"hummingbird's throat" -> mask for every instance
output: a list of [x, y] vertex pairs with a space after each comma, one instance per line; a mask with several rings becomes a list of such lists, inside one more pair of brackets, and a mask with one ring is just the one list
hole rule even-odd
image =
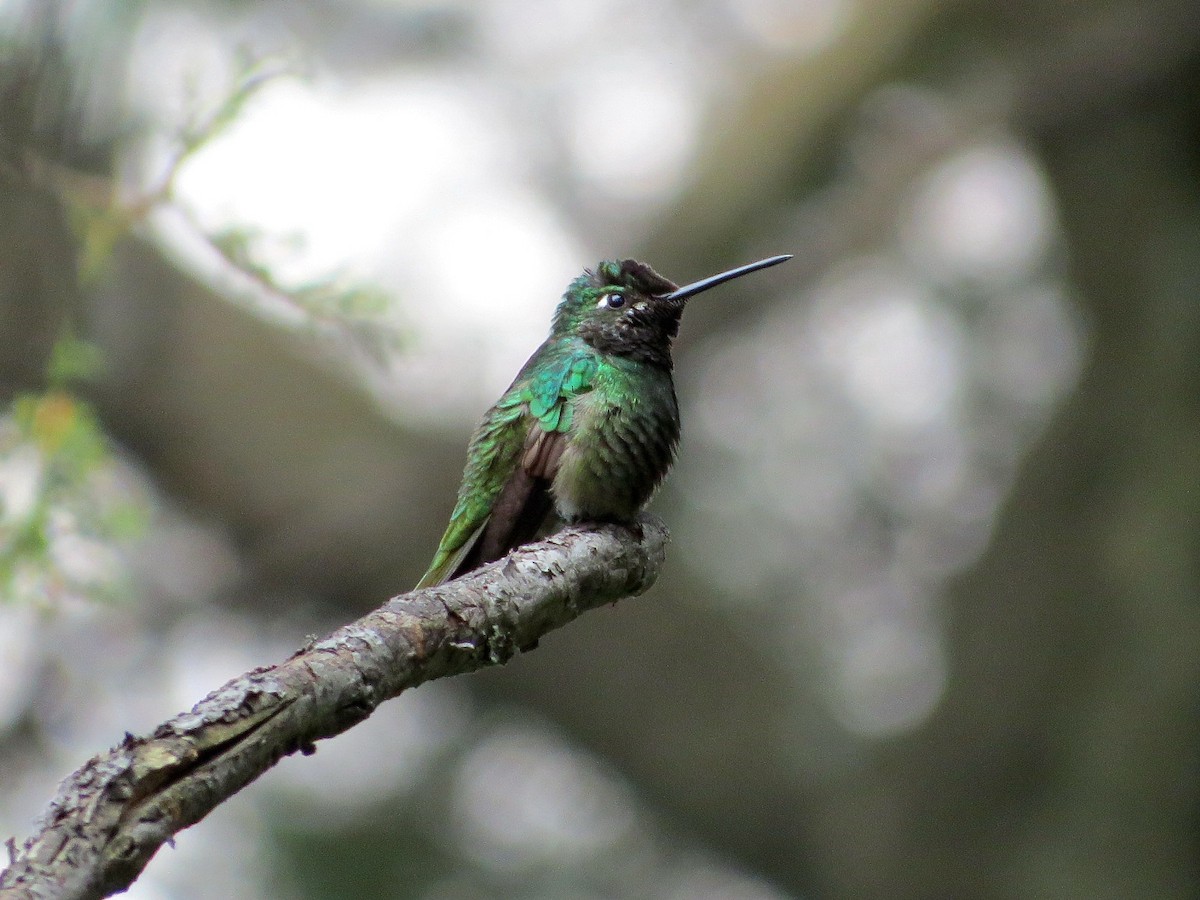
[[623, 315], [616, 317], [595, 318], [581, 324], [578, 333], [580, 338], [603, 354], [628, 358], [670, 371], [672, 367], [670, 348], [672, 340], [678, 333], [682, 304], [672, 304], [665, 310], [657, 299], [637, 303]]

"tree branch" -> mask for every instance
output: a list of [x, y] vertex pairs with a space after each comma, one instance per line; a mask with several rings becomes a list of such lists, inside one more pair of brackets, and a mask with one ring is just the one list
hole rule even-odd
[[534, 648], [541, 636], [597, 606], [642, 593], [653, 584], [665, 555], [668, 532], [658, 519], [643, 516], [635, 526], [602, 525], [592, 529], [571, 527], [456, 581], [393, 598], [372, 613], [305, 647], [282, 663], [249, 671], [205, 697], [193, 709], [159, 725], [149, 736], [127, 735], [118, 746], [93, 758], [64, 781], [39, 822], [39, 831], [29, 838], [0, 877], [2, 898], [100, 898], [128, 888], [162, 845], [265, 772], [286, 754], [315, 752], [314, 742], [337, 734], [366, 719], [380, 703], [426, 681], [504, 663], [518, 652]]

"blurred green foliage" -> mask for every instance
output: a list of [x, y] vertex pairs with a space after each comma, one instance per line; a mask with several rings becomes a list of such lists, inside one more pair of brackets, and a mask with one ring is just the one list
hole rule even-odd
[[[67, 593], [94, 599], [115, 597], [123, 578], [119, 566], [113, 565], [112, 548], [124, 546], [143, 533], [151, 511], [145, 497], [114, 482], [118, 462], [92, 405], [75, 391], [75, 386], [93, 376], [102, 364], [98, 348], [67, 334], [55, 343], [48, 366], [46, 390], [16, 394], [8, 413], [0, 421], [0, 467], [4, 467], [6, 489], [0, 497], [0, 600], [53, 605]], [[108, 563], [82, 567], [68, 557], [89, 551], [102, 553]], [[62, 547], [68, 536], [77, 540], [70, 551]]]

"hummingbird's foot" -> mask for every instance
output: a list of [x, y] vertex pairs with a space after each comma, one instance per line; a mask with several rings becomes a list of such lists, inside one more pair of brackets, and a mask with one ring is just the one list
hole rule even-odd
[[614, 515], [610, 516], [591, 517], [584, 519], [574, 519], [569, 523], [573, 526], [585, 528], [593, 528], [606, 525], [616, 525], [630, 530], [639, 542], [644, 539], [644, 530], [641, 520], [636, 518], [632, 519]]

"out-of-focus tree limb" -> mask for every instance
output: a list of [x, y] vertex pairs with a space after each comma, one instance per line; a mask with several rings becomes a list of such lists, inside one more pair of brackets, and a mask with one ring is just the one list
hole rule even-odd
[[[828, 44], [815, 51], [783, 54], [758, 66], [759, 73], [732, 102], [712, 111], [685, 191], [642, 251], [662, 271], [686, 270], [688, 261], [722, 260], [746, 242], [746, 236], [763, 230], [763, 214], [778, 207], [779, 197], [795, 195], [797, 175], [828, 136], [831, 125], [858, 98], [894, 68], [929, 22], [954, 4], [943, 0], [903, 0], [870, 5], [870, 15], [851, 14], [844, 27], [833, 29]], [[799, 255], [801, 265], [811, 248], [804, 247]]]
[[533, 648], [543, 635], [595, 607], [644, 592], [653, 584], [665, 555], [668, 532], [659, 520], [645, 516], [636, 527], [605, 525], [595, 529], [570, 528], [457, 581], [396, 597], [366, 616], [309, 645], [278, 665], [254, 669], [231, 681], [145, 737], [128, 734], [118, 746], [91, 759], [64, 781], [44, 815], [39, 832], [28, 839], [0, 878], [0, 896], [6, 898], [96, 898], [124, 890], [137, 878], [159, 847], [269, 769], [286, 754], [314, 752], [314, 741], [341, 733], [368, 717], [380, 703], [426, 681], [504, 663], [519, 651]]

